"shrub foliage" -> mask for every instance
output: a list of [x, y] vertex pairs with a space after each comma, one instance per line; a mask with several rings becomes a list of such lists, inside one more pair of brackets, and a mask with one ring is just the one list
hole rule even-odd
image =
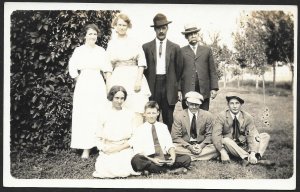
[[70, 142], [70, 133], [72, 110], [72, 96], [74, 89], [74, 83], [68, 73], [68, 61], [74, 50], [78, 46], [84, 43], [83, 33], [83, 29], [86, 24], [95, 23], [101, 31], [97, 44], [105, 49], [111, 35], [111, 25], [112, 19], [118, 11], [84, 11], [56, 10], [54, 11], [16, 11], [11, 14], [11, 63], [10, 92], [11, 104], [11, 124], [10, 128], [11, 138], [11, 150], [33, 150], [46, 152], [50, 150], [63, 149], [69, 148]]

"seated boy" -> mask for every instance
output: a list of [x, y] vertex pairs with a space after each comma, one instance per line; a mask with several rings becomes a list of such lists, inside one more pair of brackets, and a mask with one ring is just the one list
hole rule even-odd
[[132, 158], [131, 163], [134, 170], [138, 172], [143, 172], [144, 174], [151, 173], [158, 173], [165, 172], [169, 173], [174, 174], [186, 173], [191, 163], [191, 159], [189, 155], [184, 155], [176, 154], [174, 145], [173, 145], [171, 136], [166, 125], [160, 122], [157, 122], [157, 118], [159, 114], [159, 108], [158, 104], [154, 101], [149, 101], [145, 106], [144, 115], [146, 122], [137, 128], [132, 137], [129, 141], [129, 143], [133, 148], [136, 155]]

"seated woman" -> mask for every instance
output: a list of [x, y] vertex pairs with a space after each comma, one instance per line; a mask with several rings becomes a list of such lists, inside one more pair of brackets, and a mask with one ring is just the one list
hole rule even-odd
[[132, 175], [137, 175], [139, 174], [132, 169], [131, 164], [131, 159], [133, 156], [133, 149], [129, 147], [128, 141], [131, 137], [133, 132], [135, 122], [134, 121], [134, 113], [122, 107], [122, 105], [126, 99], [127, 93], [124, 87], [120, 86], [113, 86], [110, 90], [107, 97], [111, 104], [103, 117], [101, 117], [101, 130], [98, 131], [97, 136], [97, 146], [100, 152], [95, 165], [96, 170], [93, 174], [94, 177], [104, 178], [125, 177]]

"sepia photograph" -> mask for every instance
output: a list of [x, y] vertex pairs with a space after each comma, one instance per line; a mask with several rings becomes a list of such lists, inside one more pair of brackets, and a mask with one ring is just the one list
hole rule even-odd
[[296, 190], [296, 130], [298, 5], [187, 4], [123, 3], [4, 2], [4, 43], [3, 136], [3, 187], [57, 187], [90, 188], [238, 189]]

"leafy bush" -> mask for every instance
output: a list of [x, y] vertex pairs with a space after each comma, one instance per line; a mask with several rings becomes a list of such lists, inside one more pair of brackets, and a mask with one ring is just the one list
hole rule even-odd
[[74, 11], [56, 10], [54, 11], [16, 11], [12, 13], [11, 18], [11, 90], [11, 151], [23, 149], [41, 151], [45, 152], [51, 150], [68, 148], [70, 143], [70, 133], [72, 110], [72, 96], [74, 89], [74, 83], [68, 73], [68, 61], [74, 50], [78, 46], [84, 43], [83, 34], [83, 29], [86, 24], [91, 23], [95, 23], [101, 31], [101, 35], [98, 39], [97, 44], [105, 49], [111, 35], [111, 23], [113, 16], [119, 11], [84, 11], [78, 10]]

